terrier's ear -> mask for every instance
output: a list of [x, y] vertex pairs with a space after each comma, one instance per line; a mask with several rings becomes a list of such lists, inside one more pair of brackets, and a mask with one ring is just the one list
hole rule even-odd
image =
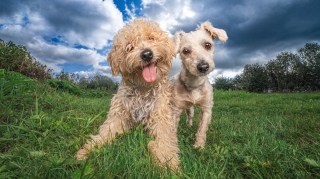
[[115, 47], [113, 47], [111, 51], [110, 51], [108, 55], [107, 60], [109, 63], [112, 71], [112, 75], [115, 76], [119, 75], [119, 64], [121, 59], [118, 59], [119, 54], [118, 56], [116, 53]]
[[220, 29], [213, 27], [211, 23], [208, 21], [207, 21], [203, 23], [199, 26], [198, 26], [197, 30], [203, 30], [207, 31], [212, 38], [213, 39], [217, 38], [222, 42], [226, 42], [228, 39], [227, 33], [222, 29]]
[[185, 33], [186, 32], [181, 31], [177, 31], [179, 32], [176, 32], [174, 37], [175, 49], [176, 53], [178, 53], [181, 45], [181, 41]]

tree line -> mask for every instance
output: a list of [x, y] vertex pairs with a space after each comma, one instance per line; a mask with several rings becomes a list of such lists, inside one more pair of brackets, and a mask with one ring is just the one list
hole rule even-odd
[[265, 64], [257, 64], [259, 63], [245, 65], [242, 73], [232, 78], [218, 77], [215, 81], [215, 85], [216, 89], [230, 90], [245, 90], [251, 92], [282, 92], [305, 91], [315, 91], [320, 90], [320, 45], [317, 43], [307, 43], [304, 47], [299, 49], [296, 53], [288, 52], [282, 52], [277, 55], [275, 59], [270, 60]]
[[21, 45], [17, 45], [10, 41], [6, 42], [0, 38], [0, 69], [4, 69], [7, 71], [11, 71], [18, 72], [26, 76], [39, 81], [48, 82], [54, 86], [66, 86], [60, 84], [66, 84], [71, 83], [76, 85], [84, 89], [98, 89], [115, 91], [119, 85], [106, 76], [99, 74], [89, 77], [85, 77], [72, 73], [67, 73], [63, 71], [57, 74], [53, 74], [51, 69], [50, 69], [45, 65], [41, 64], [36, 58], [32, 56], [30, 52], [25, 47]]
[[[275, 59], [270, 60], [265, 64], [249, 64], [245, 65], [242, 73], [232, 78], [218, 77], [215, 81], [215, 89], [232, 90], [245, 90], [251, 92], [281, 92], [304, 91], [315, 91], [320, 90], [320, 45], [317, 43], [308, 43], [302, 48], [295, 53], [289, 52], [282, 52], [277, 55]], [[51, 69], [47, 68], [47, 66], [42, 64], [28, 52], [26, 48], [21, 45], [17, 45], [10, 41], [6, 42], [0, 39], [0, 69], [4, 69], [8, 71], [15, 71], [34, 79], [41, 81], [56, 80], [61, 81], [67, 81], [76, 85], [84, 89], [98, 89], [115, 91], [119, 85], [113, 81], [113, 80], [105, 76], [98, 74], [86, 78], [77, 74], [61, 72], [57, 74], [53, 75]]]

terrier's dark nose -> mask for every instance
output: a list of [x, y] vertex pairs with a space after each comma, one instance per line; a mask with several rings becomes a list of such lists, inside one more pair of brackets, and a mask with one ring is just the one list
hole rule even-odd
[[198, 71], [202, 73], [203, 73], [207, 72], [209, 68], [209, 64], [206, 62], [202, 62], [198, 64], [197, 67]]
[[141, 52], [140, 56], [143, 61], [148, 62], [152, 60], [153, 57], [153, 53], [150, 49], [146, 49]]

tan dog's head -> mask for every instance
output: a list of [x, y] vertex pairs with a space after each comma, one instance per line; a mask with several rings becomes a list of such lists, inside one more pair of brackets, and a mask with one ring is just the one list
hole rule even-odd
[[214, 45], [213, 40], [216, 38], [223, 42], [227, 41], [228, 37], [224, 30], [213, 27], [208, 21], [201, 24], [196, 30], [189, 33], [181, 32], [177, 32], [175, 36], [176, 48], [177, 53], [180, 53], [180, 57], [181, 57], [184, 68], [188, 70], [192, 74], [196, 76], [203, 76], [209, 74], [215, 68], [214, 59], [213, 54], [214, 56]]
[[163, 30], [161, 30], [158, 24], [154, 22], [142, 19], [135, 19], [120, 30], [119, 31], [114, 38], [112, 50], [110, 52], [107, 59], [110, 64], [112, 70], [112, 74], [116, 76], [120, 73], [125, 80], [128, 79], [132, 82], [141, 83], [150, 83], [158, 81], [168, 75], [170, 69], [172, 64], [172, 59], [175, 54], [175, 50], [174, 43]]

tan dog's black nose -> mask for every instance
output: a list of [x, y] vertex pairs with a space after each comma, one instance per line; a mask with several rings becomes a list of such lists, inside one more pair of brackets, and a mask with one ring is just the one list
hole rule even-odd
[[148, 62], [152, 60], [153, 57], [153, 53], [150, 49], [146, 49], [141, 52], [140, 56], [143, 61]]
[[209, 68], [209, 64], [206, 62], [202, 62], [198, 64], [197, 67], [198, 71], [202, 73], [203, 73], [207, 72]]

